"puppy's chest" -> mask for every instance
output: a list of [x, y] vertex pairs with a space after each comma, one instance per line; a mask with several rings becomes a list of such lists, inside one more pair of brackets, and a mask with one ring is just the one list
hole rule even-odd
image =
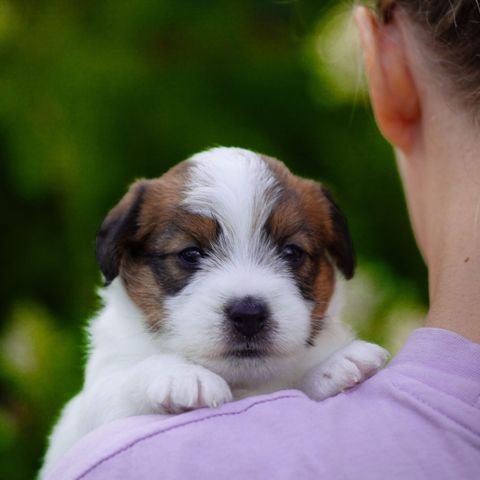
[[293, 379], [282, 379], [284, 380], [279, 380], [262, 385], [258, 385], [254, 387], [240, 386], [232, 388], [233, 399], [237, 400], [258, 395], [262, 395], [272, 393], [283, 390], [290, 389], [298, 387], [300, 383], [299, 381], [293, 381]]

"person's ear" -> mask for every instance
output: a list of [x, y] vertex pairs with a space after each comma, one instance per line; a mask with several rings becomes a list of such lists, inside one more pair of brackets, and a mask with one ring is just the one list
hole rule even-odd
[[379, 128], [387, 140], [402, 151], [408, 152], [413, 144], [415, 131], [420, 118], [420, 104], [418, 92], [412, 76], [401, 29], [398, 23], [398, 19], [395, 11], [387, 23], [380, 22], [372, 11], [365, 7], [357, 7], [355, 13], [356, 22], [359, 29], [369, 83], [370, 96], [376, 120]]

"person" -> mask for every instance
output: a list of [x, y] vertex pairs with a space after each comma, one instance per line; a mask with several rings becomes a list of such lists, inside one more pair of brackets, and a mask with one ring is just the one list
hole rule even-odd
[[373, 109], [380, 130], [395, 149], [415, 236], [428, 268], [430, 305], [424, 328], [414, 331], [404, 348], [383, 371], [352, 390], [317, 404], [298, 391], [284, 391], [231, 403], [214, 410], [201, 410], [165, 419], [157, 416], [128, 418], [106, 426], [84, 438], [64, 459], [49, 478], [121, 479], [294, 479], [480, 479], [480, 170], [478, 123], [480, 111], [480, 4], [474, 0], [395, 0], [380, 2], [378, 16], [366, 7], [356, 7], [355, 15], [363, 47]]

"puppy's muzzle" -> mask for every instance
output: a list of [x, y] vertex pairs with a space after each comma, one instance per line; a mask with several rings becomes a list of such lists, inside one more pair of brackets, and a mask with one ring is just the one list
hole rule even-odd
[[269, 312], [267, 304], [263, 300], [248, 296], [243, 298], [233, 300], [226, 306], [225, 311], [227, 319], [230, 321], [236, 331], [249, 339], [262, 331], [265, 327], [269, 316]]

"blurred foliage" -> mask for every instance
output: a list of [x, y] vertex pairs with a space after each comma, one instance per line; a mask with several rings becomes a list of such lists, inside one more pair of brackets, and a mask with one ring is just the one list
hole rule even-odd
[[360, 60], [348, 4], [331, 1], [263, 1], [245, 0], [122, 1], [0, 0], [0, 214], [3, 222], [2, 241], [4, 279], [0, 293], [0, 479], [31, 478], [38, 467], [49, 428], [61, 405], [82, 385], [82, 325], [96, 307], [95, 289], [100, 283], [94, 256], [94, 237], [101, 220], [135, 177], [156, 177], [177, 162], [198, 151], [214, 145], [234, 145], [268, 153], [285, 161], [297, 173], [319, 179], [330, 185], [348, 217], [359, 256], [359, 274], [349, 290], [348, 314], [364, 337], [381, 342], [395, 350], [421, 318], [426, 304], [425, 271], [413, 241], [391, 151], [375, 128], [359, 69]]

